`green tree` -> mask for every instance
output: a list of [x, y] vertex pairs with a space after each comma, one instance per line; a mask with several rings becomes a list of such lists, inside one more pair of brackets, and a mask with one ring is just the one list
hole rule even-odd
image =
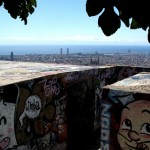
[[[136, 29], [141, 28], [146, 31], [148, 32], [148, 41], [150, 44], [150, 13], [149, 0], [142, 0], [144, 1], [138, 0], [87, 0], [86, 5], [86, 10], [89, 17], [99, 15], [98, 20], [98, 24], [101, 29], [106, 36], [109, 36], [115, 33], [121, 26], [121, 21], [124, 22], [125, 25], [131, 29]], [[118, 9], [119, 14], [117, 14], [114, 8], [116, 8], [117, 11]]]
[[24, 21], [25, 24], [27, 24], [27, 19], [30, 13], [31, 15], [34, 12], [35, 8], [37, 5], [36, 0], [0, 0], [0, 6], [3, 6], [8, 12], [11, 16], [12, 18], [16, 19], [18, 17], [23, 21]]

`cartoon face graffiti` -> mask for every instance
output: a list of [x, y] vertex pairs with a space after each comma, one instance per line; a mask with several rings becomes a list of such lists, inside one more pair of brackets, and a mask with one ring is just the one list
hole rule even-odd
[[121, 116], [121, 120], [119, 130], [117, 136], [118, 141], [122, 149], [123, 150], [150, 150], [150, 101], [146, 100], [140, 100], [129, 103], [123, 110]]

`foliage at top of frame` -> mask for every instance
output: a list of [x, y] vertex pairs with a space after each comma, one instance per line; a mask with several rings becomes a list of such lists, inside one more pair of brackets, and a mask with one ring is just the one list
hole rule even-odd
[[36, 0], [0, 0], [0, 6], [3, 6], [8, 12], [11, 16], [12, 18], [16, 19], [18, 16], [23, 22], [24, 20], [25, 25], [27, 24], [27, 20], [28, 16], [34, 12], [35, 8], [37, 5], [37, 4]]
[[87, 0], [86, 5], [86, 11], [89, 17], [99, 15], [98, 20], [98, 24], [101, 29], [106, 36], [109, 36], [115, 33], [121, 26], [121, 21], [128, 27], [131, 29], [137, 29], [141, 28], [146, 31], [148, 28], [148, 41], [150, 44], [150, 12], [149, 1], [147, 0], [140, 1], [134, 0]]

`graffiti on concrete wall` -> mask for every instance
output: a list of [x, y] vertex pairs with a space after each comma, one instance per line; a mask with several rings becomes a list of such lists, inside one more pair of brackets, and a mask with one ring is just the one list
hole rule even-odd
[[52, 77], [50, 78], [46, 78], [29, 81], [15, 85], [9, 85], [0, 89], [0, 150], [9, 149], [40, 150], [47, 148], [56, 149], [60, 146], [62, 150], [66, 148], [67, 131], [66, 118], [66, 93], [65, 88], [63, 82], [61, 78]]
[[150, 129], [149, 131], [150, 123], [150, 104], [149, 95], [147, 94], [134, 93], [119, 91], [112, 90], [108, 90], [108, 99], [107, 96], [103, 96], [104, 100], [102, 106], [103, 106], [101, 118], [101, 143], [102, 149], [122, 150], [133, 149], [138, 150], [140, 149], [145, 150], [149, 150], [150, 148]]
[[16, 103], [18, 99], [18, 89], [17, 85], [11, 85], [8, 87], [4, 87], [6, 88], [1, 87], [0, 90], [0, 149], [7, 149], [12, 147], [17, 144], [15, 136], [14, 122], [15, 108]]
[[100, 119], [102, 108], [101, 110], [102, 106], [102, 99], [103, 87], [106, 85], [111, 83], [112, 81], [113, 83], [114, 69], [115, 68], [107, 68], [109, 69], [105, 69], [99, 70], [99, 72], [95, 77], [95, 86], [96, 84], [95, 88], [96, 86], [95, 93], [95, 119], [94, 123], [95, 127], [96, 128], [100, 126]]
[[[66, 107], [68, 104], [68, 98], [70, 105], [69, 103], [71, 113], [69, 113], [69, 120], [73, 119], [72, 123], [75, 123], [74, 127], [76, 132], [73, 131], [77, 138], [80, 130], [84, 136], [84, 131], [88, 136], [87, 132], [91, 133], [93, 132], [88, 130], [91, 129], [93, 118], [93, 110], [95, 110], [94, 114], [95, 118], [94, 122], [99, 125], [101, 120], [100, 119], [100, 115], [103, 114], [102, 122], [104, 127], [106, 122], [107, 130], [102, 133], [109, 135], [110, 132], [106, 132], [109, 128], [109, 121], [108, 117], [111, 117], [106, 113], [104, 114], [106, 108], [112, 109], [111, 105], [104, 105], [102, 99], [103, 88], [104, 86], [115, 82], [137, 73], [142, 70], [140, 68], [124, 67], [116, 67], [112, 68], [107, 68], [86, 70], [68, 73], [63, 77], [58, 77], [54, 76], [41, 78], [15, 84], [5, 86], [0, 88], [0, 150], [12, 149], [21, 150], [36, 150], [49, 149], [54, 150], [59, 148], [62, 150], [66, 148], [67, 135], [67, 131], [68, 127], [66, 121]], [[118, 123], [114, 128], [115, 132], [111, 132], [112, 133], [117, 133], [113, 136], [115, 136], [120, 133], [118, 130], [119, 128], [122, 133], [122, 126]], [[136, 147], [150, 147], [145, 144], [141, 144]], [[95, 90], [95, 101], [93, 104], [93, 94]], [[121, 146], [119, 139], [120, 138], [116, 139], [118, 143], [118, 147]], [[113, 124], [114, 119], [112, 119], [110, 124]], [[79, 139], [83, 139], [81, 135]], [[133, 105], [129, 105], [130, 108]], [[115, 104], [115, 100], [113, 99], [113, 100]], [[123, 115], [127, 114], [125, 112]], [[84, 126], [79, 126], [84, 124]], [[95, 107], [93, 108], [94, 103]], [[105, 109], [103, 113], [103, 109]]]
[[117, 75], [118, 73], [117, 77], [117, 81], [121, 80], [136, 74], [141, 70], [141, 68], [131, 67], [121, 67], [120, 70], [117, 70]]
[[102, 101], [103, 87], [110, 84], [114, 83], [118, 81], [126, 78], [136, 74], [141, 71], [142, 71], [142, 68], [134, 67], [130, 67], [126, 66], [122, 67], [121, 66], [117, 67], [110, 68], [99, 70], [99, 71], [95, 77], [95, 83], [96, 87], [95, 92], [95, 123], [94, 121], [95, 125], [95, 128], [99, 127], [100, 123], [100, 119], [102, 108]]
[[76, 84], [77, 80], [79, 83], [79, 80], [83, 80], [88, 77], [93, 76], [94, 76], [98, 73], [98, 69], [89, 69], [91, 70], [86, 70], [78, 72], [73, 72], [67, 73], [66, 78], [65, 76], [65, 81], [68, 83], [75, 82]]

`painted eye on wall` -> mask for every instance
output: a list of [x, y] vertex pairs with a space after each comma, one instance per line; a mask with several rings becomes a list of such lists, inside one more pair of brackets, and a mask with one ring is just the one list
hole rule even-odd
[[148, 123], [147, 123], [143, 124], [143, 126], [141, 128], [141, 133], [144, 134], [150, 135], [150, 124]]
[[132, 126], [132, 124], [130, 120], [129, 119], [125, 119], [122, 124], [121, 129], [127, 130], [131, 130]]

